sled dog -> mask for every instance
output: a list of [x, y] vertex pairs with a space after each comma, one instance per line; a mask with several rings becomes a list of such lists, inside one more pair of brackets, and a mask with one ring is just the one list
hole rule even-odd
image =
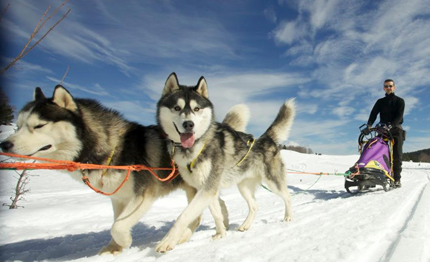
[[[156, 126], [145, 126], [125, 120], [117, 111], [106, 108], [95, 100], [74, 98], [63, 86], [56, 86], [52, 98], [46, 98], [40, 88], [35, 89], [34, 100], [26, 104], [20, 112], [17, 121], [18, 131], [0, 144], [1, 149], [5, 152], [45, 158], [106, 165], [110, 158], [110, 165], [145, 165], [149, 167], [170, 167], [171, 158], [168, 152], [166, 140], [160, 128]], [[119, 253], [125, 248], [130, 246], [132, 241], [131, 229], [138, 221], [156, 199], [169, 193], [178, 188], [184, 189], [189, 202], [194, 196], [197, 190], [184, 183], [180, 175], [170, 182], [161, 182], [155, 178], [148, 171], [132, 172], [129, 179], [119, 191], [110, 197], [113, 206], [114, 222], [111, 228], [111, 234], [112, 238], [109, 244], [101, 249], [99, 253]], [[103, 192], [113, 192], [124, 179], [127, 171], [110, 170], [96, 170], [86, 172], [91, 184]], [[242, 113], [244, 106], [240, 104], [231, 110], [224, 121], [238, 130], [244, 130], [248, 120], [247, 115]], [[200, 218], [196, 217], [181, 234], [179, 242], [187, 241], [200, 223]], [[224, 204], [221, 199], [219, 204], [223, 207], [224, 223], [228, 224], [228, 216]], [[81, 182], [82, 171], [75, 171], [70, 175]], [[166, 178], [171, 171], [157, 171], [157, 175], [162, 178]]]
[[215, 220], [216, 232], [212, 239], [222, 238], [226, 231], [220, 206], [217, 200], [220, 189], [236, 184], [241, 194], [247, 202], [249, 209], [249, 214], [238, 230], [243, 231], [248, 230], [254, 219], [258, 207], [254, 195], [257, 186], [263, 181], [268, 185], [270, 189], [285, 201], [285, 214], [283, 218], [286, 222], [291, 220], [290, 198], [286, 182], [286, 169], [282, 161], [278, 145], [281, 141], [286, 140], [295, 116], [294, 98], [285, 102], [273, 123], [261, 137], [254, 140], [252, 135], [236, 131], [227, 125], [215, 122], [213, 105], [209, 99], [207, 84], [204, 77], [200, 78], [196, 86], [192, 87], [180, 85], [176, 74], [172, 73], [167, 80], [160, 100], [157, 105], [157, 120], [159, 125], [176, 147], [173, 155], [181, 175], [186, 182], [197, 190], [197, 194], [178, 218], [168, 233], [156, 247], [156, 251], [165, 252], [173, 249], [180, 240], [181, 232], [209, 206], [210, 211]]

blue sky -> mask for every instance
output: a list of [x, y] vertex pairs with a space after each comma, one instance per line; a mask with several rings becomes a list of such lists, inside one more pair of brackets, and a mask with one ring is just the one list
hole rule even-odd
[[[288, 143], [295, 143], [312, 148], [314, 152], [339, 155], [357, 154], [358, 127], [367, 121], [370, 111], [376, 100], [384, 95], [382, 84], [386, 78], [395, 79], [397, 87], [396, 94], [404, 98], [406, 103], [404, 128], [409, 132], [403, 151], [409, 152], [430, 147], [430, 6], [427, 0], [355, 1], [350, 0], [206, 1], [93, 1], [71, 0], [47, 25], [46, 30], [70, 8], [72, 12], [50, 34], [17, 65], [2, 75], [2, 82], [13, 106], [19, 109], [32, 98], [34, 87], [39, 86], [50, 96], [70, 65], [64, 84], [74, 97], [92, 98], [121, 112], [127, 119], [146, 124], [155, 124], [155, 106], [168, 75], [172, 72], [177, 72], [181, 84], [195, 85], [201, 75], [206, 78], [218, 121], [234, 104], [245, 103], [251, 108], [251, 120], [247, 131], [257, 136], [261, 135], [274, 119], [279, 108], [286, 99], [296, 97], [298, 113]], [[21, 51], [34, 27], [50, 3], [54, 9], [63, 1], [41, 0], [36, 1], [4, 0], [0, 2], [1, 10], [11, 3], [0, 24], [2, 34], [0, 63], [2, 68]]]

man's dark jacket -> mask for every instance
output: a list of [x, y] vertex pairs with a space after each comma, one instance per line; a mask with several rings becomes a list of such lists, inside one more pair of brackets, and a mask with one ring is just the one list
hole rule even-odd
[[401, 124], [403, 123], [403, 116], [405, 105], [405, 103], [403, 99], [397, 96], [393, 93], [388, 95], [386, 94], [384, 98], [379, 99], [375, 104], [372, 110], [367, 124], [371, 126], [375, 121], [379, 113], [380, 115], [380, 122], [382, 123], [389, 124], [393, 127], [393, 131], [400, 131], [402, 128]]

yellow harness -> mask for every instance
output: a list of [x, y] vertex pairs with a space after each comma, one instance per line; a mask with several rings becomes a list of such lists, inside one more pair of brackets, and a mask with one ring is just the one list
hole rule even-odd
[[[111, 151], [111, 152], [107, 160], [106, 161], [106, 165], [109, 166], [111, 162], [116, 149], [120, 140], [119, 138], [115, 145]], [[108, 169], [104, 169], [102, 173], [101, 178], [103, 178], [106, 173], [107, 173]], [[119, 131], [118, 133], [118, 137], [121, 137], [124, 132], [125, 131]]]
[[190, 162], [191, 163], [187, 165], [187, 168], [190, 173], [192, 173], [192, 168], [194, 167], [197, 160], [199, 156], [202, 152], [205, 147], [206, 143], [204, 141], [203, 145], [200, 150], [196, 157]]
[[236, 166], [240, 166], [241, 163], [246, 159], [252, 148], [255, 142], [255, 139], [252, 139], [247, 141], [248, 150], [247, 152], [243, 157], [236, 165]]
[[[243, 161], [247, 158], [255, 142], [255, 139], [251, 139], [247, 141], [246, 144], [248, 146], [248, 150], [247, 152], [236, 165], [236, 166], [240, 166]], [[207, 142], [204, 142], [202, 147], [197, 155], [187, 166], [188, 171], [191, 173], [192, 173], [192, 169], [193, 169], [196, 163], [198, 158], [202, 152], [205, 147], [206, 143]]]

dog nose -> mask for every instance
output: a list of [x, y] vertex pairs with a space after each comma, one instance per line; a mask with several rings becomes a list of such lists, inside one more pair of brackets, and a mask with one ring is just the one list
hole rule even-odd
[[9, 141], [5, 141], [1, 143], [0, 144], [0, 148], [1, 148], [3, 152], [7, 152], [15, 145], [11, 142]]
[[192, 121], [185, 121], [183, 124], [184, 129], [189, 132], [193, 130], [194, 124]]

